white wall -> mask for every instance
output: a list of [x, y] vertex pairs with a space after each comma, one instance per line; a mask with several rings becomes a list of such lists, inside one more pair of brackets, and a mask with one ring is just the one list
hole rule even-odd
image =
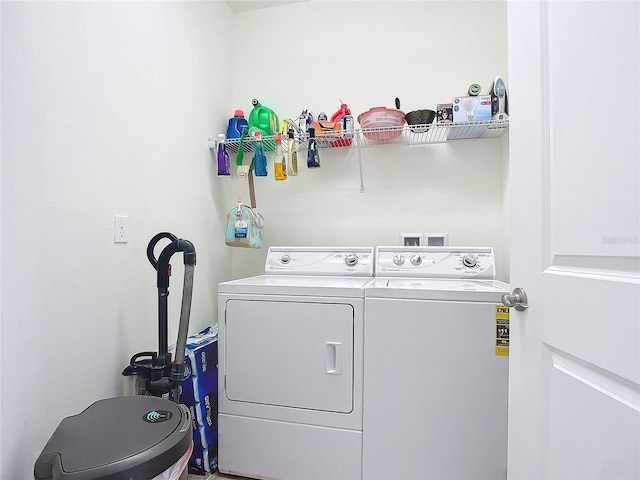
[[[146, 259], [146, 244], [155, 233], [167, 230], [193, 242], [197, 252], [191, 325], [192, 332], [215, 322], [217, 283], [230, 277], [232, 263], [224, 246], [224, 217], [231, 191], [228, 181], [217, 178], [206, 140], [209, 134], [223, 129], [230, 109], [231, 59], [227, 39], [231, 37], [231, 12], [224, 2], [2, 2], [2, 179], [1, 372], [1, 479], [11, 480], [31, 478], [33, 463], [61, 418], [77, 413], [97, 399], [121, 394], [121, 372], [134, 352], [157, 349], [157, 295], [155, 271]], [[170, 302], [170, 343], [174, 343], [182, 285], [182, 254], [174, 255]], [[113, 244], [113, 214], [128, 215], [130, 241], [126, 244]]]
[[[470, 84], [479, 83], [486, 94], [496, 74], [507, 74], [506, 1], [315, 1], [234, 14], [233, 108], [243, 108], [248, 116], [253, 98], [274, 109], [280, 118], [296, 118], [306, 103], [315, 114], [324, 111], [330, 116], [340, 108], [340, 98], [350, 106], [355, 117], [373, 106], [394, 106], [394, 98], [399, 96], [404, 112], [422, 108], [432, 108], [466, 93]], [[366, 193], [359, 193], [358, 158], [356, 149], [321, 149], [321, 169], [308, 170], [303, 160], [298, 177], [275, 183], [270, 169], [270, 178], [256, 178], [257, 209], [266, 217], [265, 246], [262, 250], [234, 249], [232, 275], [236, 278], [263, 272], [267, 245], [368, 245], [397, 244], [400, 232], [449, 232], [450, 244], [492, 246], [495, 250], [499, 280], [508, 280], [508, 220], [506, 200], [507, 135], [497, 140], [470, 141], [428, 146], [395, 146], [362, 149]]]

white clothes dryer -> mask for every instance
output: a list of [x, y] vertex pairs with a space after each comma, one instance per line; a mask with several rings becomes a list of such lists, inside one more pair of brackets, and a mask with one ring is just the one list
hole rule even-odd
[[223, 473], [264, 479], [360, 479], [362, 474], [362, 415], [364, 287], [373, 277], [374, 248], [270, 247], [267, 256], [264, 275], [221, 283], [218, 288], [219, 310], [219, 397], [218, 414], [219, 470]]
[[508, 345], [508, 309], [501, 304], [501, 296], [510, 291], [507, 284], [494, 280], [494, 256], [491, 248], [456, 247], [378, 247], [376, 251], [376, 278], [366, 287], [365, 308], [363, 450], [363, 479], [506, 479], [507, 443], [508, 357], [504, 355]]

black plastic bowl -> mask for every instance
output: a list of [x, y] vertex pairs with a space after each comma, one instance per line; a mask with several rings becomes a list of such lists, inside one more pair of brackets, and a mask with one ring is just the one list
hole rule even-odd
[[[417, 133], [421, 133], [427, 131], [430, 125], [433, 121], [435, 119], [436, 113], [435, 111], [427, 109], [419, 109], [405, 114], [405, 120], [410, 126], [411, 131]], [[420, 125], [417, 127], [413, 127], [413, 125]]]

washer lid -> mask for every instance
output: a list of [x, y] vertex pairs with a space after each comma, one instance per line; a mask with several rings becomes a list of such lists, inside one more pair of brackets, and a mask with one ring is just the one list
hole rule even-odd
[[63, 479], [88, 480], [98, 478], [104, 479], [129, 478], [153, 478], [167, 469], [180, 459], [190, 447], [192, 441], [191, 418], [187, 409], [172, 402], [158, 397], [139, 396], [110, 398], [96, 402], [79, 414], [63, 419], [46, 445], [34, 466], [34, 479]]
[[295, 275], [263, 275], [220, 283], [218, 287], [218, 293], [231, 293], [279, 295], [322, 296], [356, 298], [362, 298], [364, 294], [364, 286], [370, 281], [372, 277], [340, 276], [317, 276]]
[[365, 293], [366, 298], [414, 299], [452, 301], [469, 301], [492, 302], [500, 303], [502, 295], [509, 292], [509, 285], [500, 281], [492, 280], [437, 279], [377, 277], [367, 286]]

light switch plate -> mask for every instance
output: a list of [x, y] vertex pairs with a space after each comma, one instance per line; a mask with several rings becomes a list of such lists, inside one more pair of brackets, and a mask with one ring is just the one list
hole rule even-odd
[[114, 215], [114, 243], [128, 243], [128, 217], [126, 216]]

